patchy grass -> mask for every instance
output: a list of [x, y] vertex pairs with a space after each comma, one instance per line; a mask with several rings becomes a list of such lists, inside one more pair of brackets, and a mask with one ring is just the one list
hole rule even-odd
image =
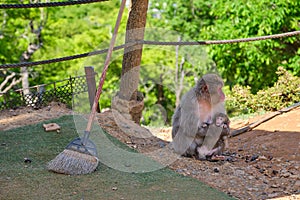
[[[210, 187], [195, 179], [189, 177], [185, 177], [165, 168], [151, 172], [143, 173], [131, 173], [119, 171], [106, 166], [101, 162], [96, 172], [88, 175], [72, 176], [53, 173], [46, 170], [45, 167], [46, 163], [62, 152], [66, 145], [78, 136], [74, 122], [73, 116], [64, 116], [47, 122], [55, 122], [62, 126], [61, 133], [49, 132], [43, 132], [42, 123], [0, 132], [0, 186], [0, 199], [72, 199], [231, 199], [229, 196]], [[127, 147], [111, 137], [109, 139], [121, 147], [130, 151]], [[30, 163], [25, 163], [23, 158], [29, 158], [33, 161]]]

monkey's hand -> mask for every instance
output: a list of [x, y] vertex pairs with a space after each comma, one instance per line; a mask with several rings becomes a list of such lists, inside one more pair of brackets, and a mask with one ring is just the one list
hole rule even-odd
[[214, 122], [210, 119], [212, 118], [210, 118], [208, 119], [201, 124], [201, 127], [204, 128], [208, 127], [209, 125], [213, 123]]
[[204, 135], [205, 137], [208, 129], [209, 124], [208, 124], [204, 122], [204, 123], [201, 124], [199, 128], [198, 126], [198, 130], [196, 135], [201, 136], [203, 137]]
[[223, 128], [221, 134], [221, 136], [226, 136], [230, 135], [230, 130], [229, 125], [225, 124], [224, 123]]
[[201, 128], [205, 128], [209, 126], [209, 124], [205, 122], [201, 125]]

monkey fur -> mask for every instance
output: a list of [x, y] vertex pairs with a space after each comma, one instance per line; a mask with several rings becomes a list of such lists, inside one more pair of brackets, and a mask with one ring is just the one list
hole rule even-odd
[[[172, 128], [173, 147], [176, 153], [185, 156], [195, 156], [200, 153], [197, 151], [197, 147], [203, 143], [206, 131], [201, 129], [202, 125], [205, 124], [211, 120], [215, 113], [226, 113], [224, 104], [225, 96], [222, 90], [223, 85], [223, 81], [218, 75], [214, 74], [206, 74], [197, 82], [195, 86], [191, 89], [182, 97], [181, 102], [177, 107], [174, 113], [172, 120]], [[209, 154], [212, 152], [205, 152], [205, 154]]]

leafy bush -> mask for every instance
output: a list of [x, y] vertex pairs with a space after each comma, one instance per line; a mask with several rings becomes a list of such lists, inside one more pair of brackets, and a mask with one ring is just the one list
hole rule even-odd
[[232, 90], [228, 96], [227, 107], [228, 112], [230, 115], [247, 114], [260, 111], [275, 111], [291, 105], [294, 103], [300, 102], [300, 77], [294, 76], [282, 67], [278, 67], [276, 74], [278, 75], [278, 79], [276, 83], [271, 87], [263, 90], [259, 90], [256, 94], [251, 94], [251, 87], [247, 86], [243, 86], [237, 85], [232, 88]]

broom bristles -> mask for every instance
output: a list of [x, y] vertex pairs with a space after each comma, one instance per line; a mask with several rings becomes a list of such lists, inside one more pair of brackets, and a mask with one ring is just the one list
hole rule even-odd
[[63, 174], [74, 175], [88, 174], [93, 172], [97, 168], [99, 161], [97, 157], [83, 153], [67, 149], [66, 149], [58, 155], [51, 161], [47, 164], [47, 169], [54, 172]]

